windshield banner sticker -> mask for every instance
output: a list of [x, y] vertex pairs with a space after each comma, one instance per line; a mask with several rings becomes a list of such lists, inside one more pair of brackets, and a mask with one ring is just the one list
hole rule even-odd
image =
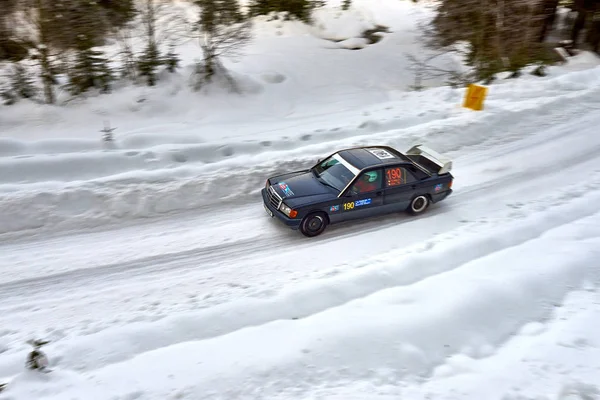
[[294, 194], [294, 193], [291, 189], [285, 182], [282, 182], [278, 184], [281, 190], [282, 190], [286, 197], [293, 196]]

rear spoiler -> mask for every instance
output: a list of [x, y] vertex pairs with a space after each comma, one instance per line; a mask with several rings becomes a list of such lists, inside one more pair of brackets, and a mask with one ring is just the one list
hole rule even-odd
[[452, 168], [452, 161], [448, 158], [433, 150], [423, 145], [415, 145], [406, 152], [406, 155], [421, 156], [434, 163], [439, 167], [438, 174], [444, 174], [450, 172]]

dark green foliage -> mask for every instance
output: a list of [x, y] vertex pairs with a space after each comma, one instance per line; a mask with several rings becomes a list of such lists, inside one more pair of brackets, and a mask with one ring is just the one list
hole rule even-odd
[[69, 82], [67, 87], [70, 93], [76, 95], [85, 92], [91, 88], [98, 88], [103, 92], [109, 92], [111, 82], [114, 78], [108, 63], [102, 52], [92, 49], [105, 43], [103, 39], [110, 28], [107, 17], [107, 10], [100, 6], [99, 2], [94, 0], [54, 0], [49, 3], [49, 13], [52, 24], [59, 24], [62, 29], [52, 29], [51, 44], [60, 49], [71, 49], [75, 51], [75, 57], [68, 69]]
[[195, 0], [195, 2], [200, 8], [200, 14], [198, 22], [199, 30], [204, 33], [208, 34], [212, 34], [215, 32], [220, 21], [220, 14], [218, 11], [218, 4], [216, 0]]
[[196, 29], [199, 34], [199, 43], [203, 53], [203, 64], [196, 67], [196, 76], [198, 80], [194, 87], [199, 88], [204, 82], [210, 82], [218, 69], [231, 84], [234, 80], [228, 75], [219, 58], [223, 56], [235, 56], [238, 51], [251, 40], [251, 21], [247, 20], [241, 22], [238, 0], [194, 0], [200, 8], [200, 13]]
[[154, 86], [156, 83], [156, 70], [161, 64], [160, 55], [157, 47], [155, 42], [150, 41], [147, 47], [137, 63], [137, 67], [140, 75], [146, 78], [148, 86]]
[[12, 91], [8, 90], [1, 90], [0, 93], [0, 97], [4, 100], [3, 104], [7, 106], [15, 104], [18, 100], [16, 96]]
[[84, 36], [79, 37], [77, 52], [74, 63], [69, 72], [69, 83], [68, 88], [71, 93], [75, 95], [85, 92], [91, 88], [99, 88], [101, 92], [106, 93], [110, 91], [110, 85], [114, 77], [107, 60], [101, 51], [93, 50], [90, 45], [91, 41]]
[[39, 53], [37, 58], [40, 66], [40, 76], [43, 86], [45, 102], [48, 104], [52, 104], [56, 101], [53, 86], [56, 82], [55, 73], [55, 69], [49, 48], [56, 38], [56, 33], [51, 6], [53, 3], [47, 0], [35, 0], [35, 6], [38, 14], [34, 13], [33, 21], [37, 31], [38, 41], [35, 45]]
[[12, 90], [17, 97], [29, 99], [33, 98], [36, 95], [37, 91], [32, 77], [25, 67], [19, 63], [13, 63], [13, 70], [11, 76], [11, 82]]
[[216, 6], [219, 11], [220, 20], [219, 23], [226, 24], [238, 23], [244, 21], [245, 17], [241, 11], [239, 4], [237, 0], [215, 0]]
[[525, 66], [548, 58], [548, 51], [539, 41], [540, 33], [546, 17], [542, 8], [519, 0], [485, 0], [476, 2], [449, 0], [444, 0], [439, 4], [438, 12], [433, 21], [433, 33], [430, 44], [439, 49], [460, 41], [468, 42], [470, 46], [466, 54], [466, 63], [475, 69], [473, 80], [491, 82], [496, 74], [503, 71], [509, 71], [514, 75]]
[[26, 58], [28, 51], [27, 45], [11, 38], [1, 39], [2, 34], [0, 31], [0, 60], [6, 60], [16, 62], [20, 61]]
[[179, 66], [179, 61], [180, 61], [176, 52], [173, 45], [169, 45], [169, 51], [165, 56], [163, 62], [166, 66], [168, 72], [173, 73]]
[[47, 40], [49, 45], [60, 50], [79, 48], [79, 36], [84, 35], [89, 43], [93, 46], [98, 46], [103, 44], [104, 38], [109, 28], [107, 21], [105, 10], [94, 0], [38, 0], [38, 3], [45, 8], [45, 13], [44, 18], [49, 27], [48, 31]]
[[120, 28], [133, 19], [137, 13], [134, 0], [98, 0], [98, 5], [103, 8], [111, 28]]
[[35, 370], [46, 371], [47, 369], [48, 359], [45, 353], [41, 351], [41, 347], [49, 343], [49, 341], [37, 340], [29, 340], [26, 342], [33, 346], [32, 351], [28, 355], [26, 362], [26, 368], [31, 370]]
[[148, 86], [154, 86], [156, 83], [156, 69], [161, 65], [160, 54], [157, 42], [156, 33], [156, 28], [160, 6], [158, 2], [154, 0], [146, 0], [145, 5], [142, 11], [142, 19], [145, 30], [146, 47], [142, 55], [137, 61], [137, 69], [140, 75], [141, 76], [146, 78]]
[[195, 0], [195, 2], [201, 9], [198, 23], [202, 32], [215, 32], [218, 26], [225, 26], [244, 21], [244, 16], [240, 10], [239, 4], [237, 0]]
[[249, 4], [249, 8], [251, 16], [262, 15], [267, 15], [272, 12], [286, 12], [290, 15], [298, 19], [307, 23], [311, 23], [311, 14], [314, 8], [318, 7], [318, 2], [311, 0], [252, 0]]
[[343, 10], [347, 10], [351, 7], [352, 1], [353, 0], [344, 0], [342, 4], [342, 8]]
[[25, 58], [27, 54], [27, 46], [16, 39], [13, 34], [14, 24], [12, 14], [15, 10], [17, 4], [17, 0], [0, 0], [0, 60], [19, 61]]
[[545, 65], [538, 65], [535, 69], [531, 74], [535, 76], [542, 77], [546, 76], [547, 74], [547, 69]]

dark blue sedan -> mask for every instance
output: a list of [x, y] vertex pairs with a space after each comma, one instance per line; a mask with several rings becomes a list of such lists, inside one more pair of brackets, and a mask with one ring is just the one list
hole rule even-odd
[[423, 213], [431, 203], [439, 202], [452, 193], [452, 162], [440, 154], [422, 145], [416, 145], [404, 154], [388, 146], [359, 147], [346, 149], [335, 152], [309, 169], [285, 173], [268, 178], [265, 187], [261, 191], [265, 210], [271, 216], [293, 229], [300, 230], [305, 236], [313, 237], [322, 233], [329, 224], [353, 219], [357, 219], [403, 211], [416, 215]]

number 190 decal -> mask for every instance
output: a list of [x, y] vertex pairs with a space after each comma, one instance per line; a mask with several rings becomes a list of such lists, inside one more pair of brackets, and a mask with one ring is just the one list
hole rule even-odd
[[346, 211], [352, 210], [356, 207], [365, 206], [365, 205], [369, 205], [372, 203], [372, 199], [368, 197], [368, 199], [359, 200], [346, 203], [343, 204], [343, 209]]

